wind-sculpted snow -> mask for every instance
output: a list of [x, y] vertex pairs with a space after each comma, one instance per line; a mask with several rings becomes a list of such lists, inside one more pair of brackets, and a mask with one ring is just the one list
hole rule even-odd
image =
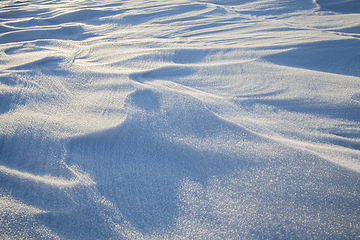
[[360, 72], [359, 37], [360, 21], [358, 1], [309, 0], [259, 1], [210, 0], [110, 1], [0, 1], [0, 239], [357, 239], [360, 235]]
[[[266, 56], [265, 58], [268, 60], [278, 64], [325, 72], [327, 72], [358, 77], [360, 77], [360, 51], [356, 51], [360, 46], [360, 40], [356, 39], [348, 39], [346, 40], [324, 41], [299, 45], [288, 51]], [[341, 48], [337, 47], [341, 44]]]

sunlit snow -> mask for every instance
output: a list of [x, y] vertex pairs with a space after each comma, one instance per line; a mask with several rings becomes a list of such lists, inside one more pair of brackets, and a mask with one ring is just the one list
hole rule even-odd
[[0, 239], [360, 239], [360, 2], [356, 0], [130, 0], [84, 0], [62, 1], [37, 0], [25, 1], [3, 0], [0, 4]]

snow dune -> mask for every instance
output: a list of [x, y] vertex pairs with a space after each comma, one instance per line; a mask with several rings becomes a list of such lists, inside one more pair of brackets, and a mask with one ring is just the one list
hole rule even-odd
[[280, 1], [232, 0], [86, 1], [6, 1], [0, 1], [0, 233], [1, 239], [356, 239], [360, 237], [360, 51], [360, 6], [356, 0]]

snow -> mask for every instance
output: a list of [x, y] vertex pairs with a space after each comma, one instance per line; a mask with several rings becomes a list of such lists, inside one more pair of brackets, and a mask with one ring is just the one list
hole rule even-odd
[[44, 0], [24, 1], [3, 0], [0, 4], [0, 239], [356, 239], [360, 237], [360, 6], [357, 0], [243, 0], [217, 0], [99, 1], [95, 0], [53, 1]]

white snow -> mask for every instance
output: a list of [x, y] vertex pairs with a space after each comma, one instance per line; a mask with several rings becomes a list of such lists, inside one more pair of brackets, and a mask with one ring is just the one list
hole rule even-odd
[[42, 0], [24, 1], [2, 0], [0, 4], [0, 239], [356, 239], [360, 238], [360, 2], [356, 0], [158, 0], [107, 1], [91, 0], [56, 1]]

